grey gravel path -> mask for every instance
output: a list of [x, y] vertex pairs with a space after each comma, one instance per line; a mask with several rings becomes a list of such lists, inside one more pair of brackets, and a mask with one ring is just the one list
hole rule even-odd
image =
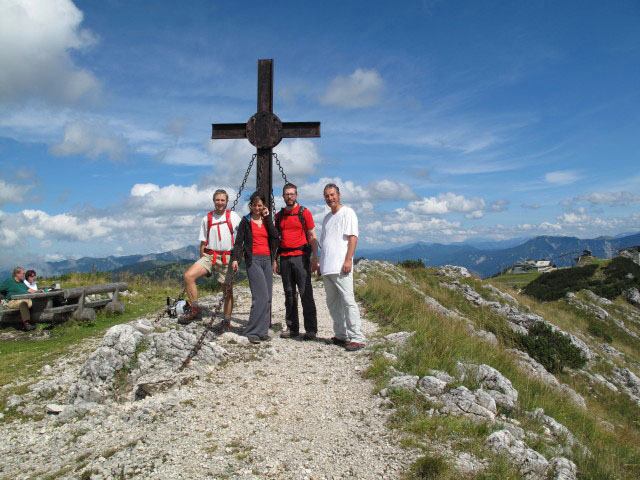
[[[59, 426], [51, 415], [41, 420], [0, 425], [0, 435], [5, 439], [0, 447], [0, 475], [9, 478], [44, 478], [55, 473], [55, 478], [136, 478], [341, 479], [399, 479], [415, 458], [415, 452], [400, 448], [398, 434], [384, 425], [390, 411], [378, 408], [379, 400], [373, 393], [373, 383], [361, 376], [369, 361], [365, 352], [350, 353], [320, 341], [284, 340], [272, 331], [273, 339], [258, 346], [217, 339], [231, 354], [229, 361], [175, 389], [135, 402], [107, 406], [77, 421]], [[333, 334], [321, 283], [314, 283], [319, 318], [319, 338], [329, 338]], [[247, 319], [251, 299], [239, 289], [233, 326], [236, 334]], [[280, 280], [274, 278], [274, 324], [284, 324], [283, 294]], [[363, 318], [363, 332], [370, 337], [375, 331], [375, 325]]]

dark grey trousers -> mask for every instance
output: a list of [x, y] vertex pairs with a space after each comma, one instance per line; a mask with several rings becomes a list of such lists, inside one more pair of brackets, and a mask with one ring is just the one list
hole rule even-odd
[[295, 256], [280, 256], [280, 269], [285, 295], [286, 323], [289, 330], [294, 333], [299, 333], [299, 318], [297, 305], [296, 286], [300, 295], [302, 305], [305, 331], [309, 333], [317, 333], [317, 313], [313, 293], [308, 261], [308, 256], [302, 255]]
[[253, 335], [261, 337], [267, 336], [270, 322], [273, 272], [270, 256], [266, 255], [254, 255], [251, 264], [247, 269], [247, 273], [252, 297], [252, 301], [248, 324], [245, 328], [243, 334], [246, 336]]

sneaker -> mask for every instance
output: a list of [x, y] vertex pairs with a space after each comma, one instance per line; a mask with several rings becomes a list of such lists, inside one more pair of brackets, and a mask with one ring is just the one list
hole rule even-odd
[[348, 341], [340, 339], [336, 337], [332, 337], [331, 339], [325, 340], [326, 343], [330, 345], [346, 346]]
[[297, 332], [285, 331], [280, 334], [280, 338], [294, 338], [298, 336], [300, 334]]
[[306, 332], [303, 336], [303, 340], [308, 340], [306, 341], [315, 340], [316, 338], [316, 333], [312, 332]]
[[35, 329], [37, 325], [26, 323], [24, 325], [24, 330], [27, 331], [31, 331]]
[[355, 342], [350, 342], [345, 346], [345, 350], [348, 351], [356, 351], [361, 349], [364, 348], [364, 344], [359, 343]]
[[270, 341], [271, 339], [272, 338], [268, 335], [263, 335], [265, 336], [259, 336], [260, 340], [265, 341]]
[[230, 329], [231, 328], [231, 324], [230, 319], [223, 319], [221, 323], [220, 328], [221, 332], [228, 332]]
[[254, 344], [258, 344], [261, 342], [261, 338], [259, 336], [255, 335], [249, 335], [247, 337], [250, 343]]

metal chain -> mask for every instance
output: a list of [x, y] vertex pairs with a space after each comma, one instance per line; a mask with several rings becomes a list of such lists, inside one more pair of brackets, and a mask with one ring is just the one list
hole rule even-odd
[[[210, 320], [205, 326], [204, 331], [203, 331], [186, 358], [178, 369], [178, 373], [182, 372], [189, 364], [192, 359], [200, 350], [209, 332], [213, 330], [213, 326], [215, 319], [220, 313], [223, 304], [232, 287], [236, 273], [234, 272], [230, 281], [223, 289], [221, 299], [215, 307]], [[221, 331], [225, 331], [224, 319], [221, 327]]]
[[276, 153], [274, 151], [272, 154], [275, 160], [285, 184], [289, 183], [289, 182], [284, 172], [283, 168], [280, 163], [280, 161]]
[[255, 161], [257, 157], [257, 154], [253, 154], [251, 160], [243, 178], [242, 182], [235, 199], [230, 210], [234, 211], [241, 196], [242, 192], [245, 187], [248, 177]]
[[[182, 372], [188, 365], [193, 357], [200, 351], [209, 331], [213, 331], [213, 325], [217, 316], [219, 315], [225, 300], [230, 292], [231, 291], [236, 274], [236, 272], [233, 272], [230, 282], [224, 287], [221, 298], [217, 305], [216, 305], [209, 321], [205, 326], [204, 330], [179, 368], [177, 372]], [[253, 154], [235, 199], [230, 210], [234, 211], [245, 187], [251, 170], [258, 154]], [[224, 323], [224, 319], [220, 329], [224, 331], [227, 326]]]

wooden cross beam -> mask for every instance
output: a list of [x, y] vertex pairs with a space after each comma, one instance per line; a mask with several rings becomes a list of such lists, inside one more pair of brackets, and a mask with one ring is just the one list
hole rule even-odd
[[228, 124], [212, 124], [212, 139], [234, 139], [245, 138], [257, 148], [258, 171], [262, 174], [256, 176], [256, 191], [262, 192], [269, 205], [272, 191], [272, 149], [279, 144], [282, 138], [303, 138], [320, 137], [320, 122], [282, 122], [273, 112], [273, 59], [258, 60], [258, 78], [257, 111], [246, 123]]

